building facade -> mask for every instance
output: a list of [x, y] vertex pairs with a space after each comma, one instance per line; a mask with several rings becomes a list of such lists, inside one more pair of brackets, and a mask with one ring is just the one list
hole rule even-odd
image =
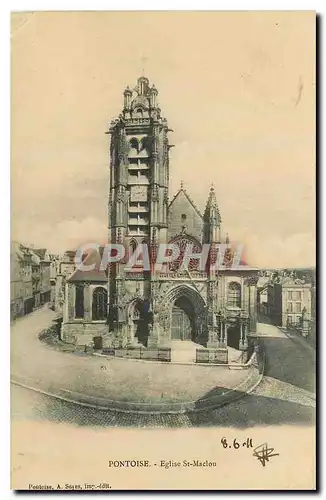
[[55, 302], [56, 286], [56, 282], [58, 271], [59, 260], [59, 256], [54, 254], [49, 254], [50, 264], [49, 272], [50, 278], [50, 304], [52, 309], [55, 309]]
[[268, 300], [267, 304], [269, 316], [274, 325], [284, 327], [302, 327], [303, 319], [310, 321], [312, 316], [312, 295], [311, 293], [312, 287], [311, 283], [307, 283], [300, 279], [284, 278], [280, 283], [276, 283], [268, 285]]
[[[221, 228], [221, 218], [214, 188], [210, 188], [204, 214], [197, 208], [182, 185], [173, 198], [169, 201], [170, 161], [169, 154], [172, 147], [168, 137], [171, 130], [158, 105], [156, 88], [150, 85], [147, 78], [140, 77], [134, 90], [127, 88], [124, 93], [124, 107], [118, 119], [112, 121], [108, 133], [110, 137], [110, 175], [108, 209], [109, 243], [123, 245], [128, 257], [140, 252], [148, 254], [150, 265], [146, 270], [135, 263], [131, 271], [128, 267], [126, 258], [104, 270], [97, 267], [89, 272], [78, 269], [67, 279], [62, 332], [62, 338], [67, 342], [86, 344], [96, 337], [101, 337], [106, 345], [142, 345], [146, 347], [171, 346], [173, 341], [189, 341], [215, 349], [225, 349], [229, 346], [238, 349], [246, 349], [248, 334], [256, 330], [257, 290], [258, 270], [251, 268], [240, 260], [235, 268], [231, 266], [236, 254], [228, 247], [223, 260], [224, 265], [217, 270], [210, 266], [204, 269], [200, 268], [198, 259], [190, 257], [187, 269], [181, 266], [189, 245], [195, 253], [201, 253], [204, 243], [210, 246], [208, 262], [217, 261], [218, 245], [230, 243], [223, 235]], [[164, 270], [157, 270], [155, 263], [161, 244], [173, 244], [178, 247], [179, 257], [165, 266]], [[88, 258], [98, 262], [101, 258], [100, 253]]]
[[37, 304], [40, 306], [50, 302], [51, 298], [50, 268], [51, 263], [49, 254], [46, 249], [42, 248], [43, 249], [33, 249], [33, 253], [37, 259], [35, 257], [35, 262], [38, 267], [37, 273], [38, 283], [38, 287], [39, 295]]
[[264, 320], [268, 314], [268, 295], [269, 281], [268, 277], [264, 276], [260, 276], [257, 283], [257, 309], [258, 317], [259, 321], [265, 322], [264, 321]]
[[35, 309], [50, 301], [50, 262], [48, 258], [46, 249], [35, 249], [21, 244], [17, 242], [11, 242], [11, 318], [14, 319], [19, 316], [25, 315], [30, 313]]
[[11, 246], [11, 273], [10, 284], [11, 304], [11, 308], [10, 315], [12, 320], [24, 315], [24, 304], [25, 292], [23, 284], [24, 262], [23, 254], [18, 243], [12, 241]]
[[304, 312], [306, 318], [311, 318], [311, 283], [299, 283], [291, 280], [283, 282], [282, 287], [282, 326], [292, 325], [295, 326], [300, 326], [302, 322], [302, 317]]

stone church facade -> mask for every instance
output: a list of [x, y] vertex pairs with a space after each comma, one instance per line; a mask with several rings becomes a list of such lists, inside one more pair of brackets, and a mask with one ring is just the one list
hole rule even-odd
[[[139, 245], [146, 245], [151, 265], [149, 269], [135, 268], [127, 271], [126, 258], [104, 270], [99, 268], [100, 254], [87, 257], [96, 264], [94, 270], [88, 272], [77, 269], [66, 281], [66, 301], [63, 314], [62, 337], [64, 341], [84, 345], [96, 338], [100, 345], [117, 347], [142, 345], [146, 348], [171, 347], [174, 340], [189, 341], [214, 349], [227, 349], [227, 346], [242, 350], [247, 349], [247, 337], [256, 329], [257, 289], [257, 270], [241, 262], [235, 267], [231, 266], [233, 251], [228, 249], [222, 266], [217, 269], [200, 269], [198, 259], [190, 259], [188, 268], [184, 270], [180, 264], [189, 244], [199, 253], [205, 243], [210, 245], [209, 262], [216, 257], [220, 243], [230, 243], [222, 234], [220, 213], [214, 188], [210, 188], [204, 214], [199, 211], [182, 185], [173, 198], [169, 201], [169, 183], [170, 171], [169, 152], [172, 146], [167, 135], [172, 131], [162, 114], [157, 101], [158, 90], [144, 77], [140, 77], [134, 90], [127, 88], [124, 92], [124, 107], [118, 119], [112, 121], [108, 133], [110, 137], [110, 176], [108, 210], [108, 242], [124, 245], [127, 256], [132, 255]], [[164, 270], [158, 272], [154, 265], [160, 244], [174, 243], [180, 250], [178, 259], [167, 264]]]

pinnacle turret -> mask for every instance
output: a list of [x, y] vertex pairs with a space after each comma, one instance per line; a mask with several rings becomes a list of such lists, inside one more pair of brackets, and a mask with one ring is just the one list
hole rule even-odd
[[220, 242], [220, 229], [221, 219], [216, 197], [214, 186], [212, 184], [209, 194], [204, 214], [204, 241], [211, 243], [216, 243]]
[[210, 189], [209, 195], [204, 214], [205, 219], [216, 220], [218, 226], [220, 226], [221, 220], [218, 204], [217, 203], [215, 190], [213, 184]]

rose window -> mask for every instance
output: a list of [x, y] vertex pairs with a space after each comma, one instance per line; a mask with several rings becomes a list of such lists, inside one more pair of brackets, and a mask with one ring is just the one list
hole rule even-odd
[[[175, 259], [169, 264], [169, 270], [172, 272], [176, 272], [184, 270], [183, 265], [184, 259], [186, 254], [201, 254], [202, 249], [200, 243], [194, 238], [184, 236], [171, 240], [170, 244], [176, 245], [179, 249], [179, 256]], [[200, 258], [192, 258], [185, 262], [185, 265], [189, 272], [194, 271], [200, 271]]]

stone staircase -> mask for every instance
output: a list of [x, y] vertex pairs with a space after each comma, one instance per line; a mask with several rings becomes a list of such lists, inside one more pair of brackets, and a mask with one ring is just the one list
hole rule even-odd
[[196, 363], [196, 349], [199, 348], [203, 349], [204, 347], [191, 341], [173, 340], [171, 346], [171, 363]]

